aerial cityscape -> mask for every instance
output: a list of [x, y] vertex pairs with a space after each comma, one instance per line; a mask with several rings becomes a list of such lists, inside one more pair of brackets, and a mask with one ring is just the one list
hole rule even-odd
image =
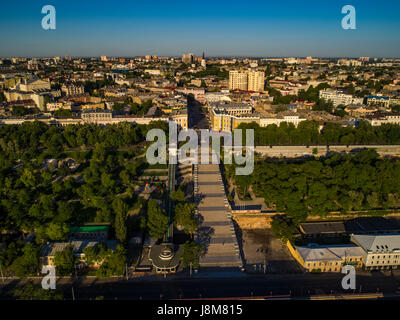
[[[190, 1], [185, 15], [178, 4], [155, 3], [155, 10], [146, 14], [144, 4], [138, 4], [129, 21], [130, 2], [122, 0], [117, 11], [101, 1], [90, 11], [86, 3], [55, 1], [51, 4], [25, 2], [26, 8], [17, 14], [17, 4], [5, 4], [0, 34], [3, 43], [0, 52], [0, 300], [205, 300], [210, 299], [251, 300], [398, 300], [400, 296], [400, 62], [399, 19], [393, 14], [400, 6], [394, 3], [388, 13], [375, 4], [371, 10], [364, 2], [327, 4], [321, 12], [312, 7], [308, 14], [296, 4], [284, 11], [276, 2], [263, 14], [250, 11], [250, 6], [243, 3], [243, 11], [226, 6], [226, 16], [219, 16], [225, 5], [206, 2], [196, 11]], [[243, 311], [240, 306], [181, 311], [165, 305], [155, 315], [193, 316], [193, 312], [239, 316]], [[282, 12], [281, 21], [293, 21], [297, 28], [282, 27], [277, 18], [268, 16], [271, 10]], [[275, 31], [265, 30], [265, 41], [260, 40], [262, 28], [275, 24]], [[195, 22], [202, 18], [210, 24], [196, 29]], [[219, 28], [224, 21], [230, 32]], [[260, 28], [245, 36], [254, 25]]]

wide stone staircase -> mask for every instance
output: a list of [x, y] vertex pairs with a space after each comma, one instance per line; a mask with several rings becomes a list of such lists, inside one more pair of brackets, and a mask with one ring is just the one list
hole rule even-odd
[[198, 216], [201, 223], [196, 237], [196, 241], [203, 244], [205, 248], [205, 255], [200, 258], [200, 266], [205, 267], [242, 267], [242, 260], [240, 254], [234, 227], [231, 217], [228, 201], [227, 200], [221, 175], [218, 164], [201, 164], [195, 165], [194, 172], [194, 182], [195, 196], [198, 207]]

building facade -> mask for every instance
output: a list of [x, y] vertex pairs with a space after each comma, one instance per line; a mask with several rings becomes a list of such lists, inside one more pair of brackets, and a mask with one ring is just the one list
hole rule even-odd
[[384, 270], [397, 269], [400, 264], [400, 234], [381, 234], [379, 235], [352, 235], [351, 238], [352, 242], [358, 245], [363, 250], [365, 258], [365, 270]]
[[335, 107], [341, 105], [362, 104], [363, 102], [363, 98], [358, 98], [351, 96], [353, 95], [346, 94], [340, 91], [326, 89], [328, 90], [321, 90], [319, 93], [319, 97], [327, 101], [331, 101]]
[[264, 91], [264, 82], [265, 78], [264, 76], [264, 72], [250, 69], [246, 71], [242, 71], [234, 70], [229, 72], [229, 90], [235, 90], [237, 89], [247, 91], [257, 91], [261, 92]]
[[360, 247], [353, 245], [330, 245], [322, 246], [311, 244], [305, 247], [301, 246], [293, 246], [288, 242], [288, 246], [293, 256], [307, 272], [341, 272], [344, 265], [352, 265], [356, 268], [362, 268], [364, 261], [364, 255], [363, 251]]

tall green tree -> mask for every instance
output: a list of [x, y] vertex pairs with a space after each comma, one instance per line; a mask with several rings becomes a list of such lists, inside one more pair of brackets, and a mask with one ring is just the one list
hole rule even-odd
[[40, 265], [40, 261], [39, 248], [32, 244], [28, 244], [23, 247], [22, 252], [22, 256], [18, 257], [13, 263], [12, 268], [15, 272], [16, 276], [21, 277], [29, 276], [38, 274]]
[[204, 247], [200, 244], [197, 243], [193, 241], [187, 241], [184, 245], [184, 249], [183, 254], [181, 258], [183, 267], [187, 267], [191, 265], [196, 270], [199, 266], [199, 262], [200, 258], [204, 251]]
[[161, 208], [158, 204], [155, 199], [151, 199], [148, 203], [148, 212], [147, 210], [148, 216], [147, 225], [149, 230], [149, 234], [154, 238], [158, 239], [162, 238], [168, 227], [168, 218], [165, 213], [165, 210]]
[[65, 275], [69, 275], [73, 272], [76, 261], [73, 250], [73, 247], [69, 244], [64, 250], [56, 252], [54, 258], [54, 263], [56, 267], [57, 274]]
[[126, 223], [127, 217], [127, 210], [128, 210], [127, 206], [124, 201], [119, 198], [118, 198], [114, 200], [112, 204], [115, 215], [115, 225], [114, 223], [117, 238], [121, 243], [125, 243], [126, 242], [127, 234], [127, 227]]
[[176, 225], [181, 226], [184, 228], [185, 233], [189, 233], [192, 237], [198, 228], [198, 222], [195, 218], [195, 213], [196, 205], [193, 203], [178, 203], [175, 208], [174, 213], [174, 221]]

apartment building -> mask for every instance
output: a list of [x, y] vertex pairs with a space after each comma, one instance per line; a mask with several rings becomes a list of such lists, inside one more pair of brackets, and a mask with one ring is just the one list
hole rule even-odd
[[239, 71], [235, 70], [236, 71], [230, 71], [229, 74], [229, 90], [235, 90], [237, 89], [247, 91], [248, 89], [248, 76], [246, 72]]
[[263, 71], [258, 71], [250, 69], [249, 70], [243, 71], [234, 70], [229, 72], [229, 90], [235, 90], [237, 89], [247, 91], [264, 91], [264, 81], [265, 79]]
[[319, 93], [319, 97], [327, 101], [331, 101], [335, 107], [342, 105], [359, 104], [363, 104], [363, 98], [358, 98], [351, 96], [353, 95], [345, 94], [344, 92], [336, 90], [324, 89], [326, 90], [321, 90]]
[[265, 75], [263, 71], [260, 71], [250, 70], [247, 72], [248, 76], [248, 81], [247, 79], [248, 85], [248, 91], [264, 91], [264, 87]]
[[358, 66], [362, 66], [362, 62], [361, 60], [347, 59], [339, 59], [338, 61], [338, 65], [345, 66], [351, 66], [353, 67]]
[[357, 245], [363, 250], [365, 262], [365, 270], [384, 270], [397, 269], [400, 264], [400, 234], [395, 234], [364, 235], [351, 235], [351, 241]]
[[193, 62], [195, 57], [193, 53], [189, 53], [187, 54], [183, 54], [182, 58], [182, 62], [188, 64], [194, 63]]

